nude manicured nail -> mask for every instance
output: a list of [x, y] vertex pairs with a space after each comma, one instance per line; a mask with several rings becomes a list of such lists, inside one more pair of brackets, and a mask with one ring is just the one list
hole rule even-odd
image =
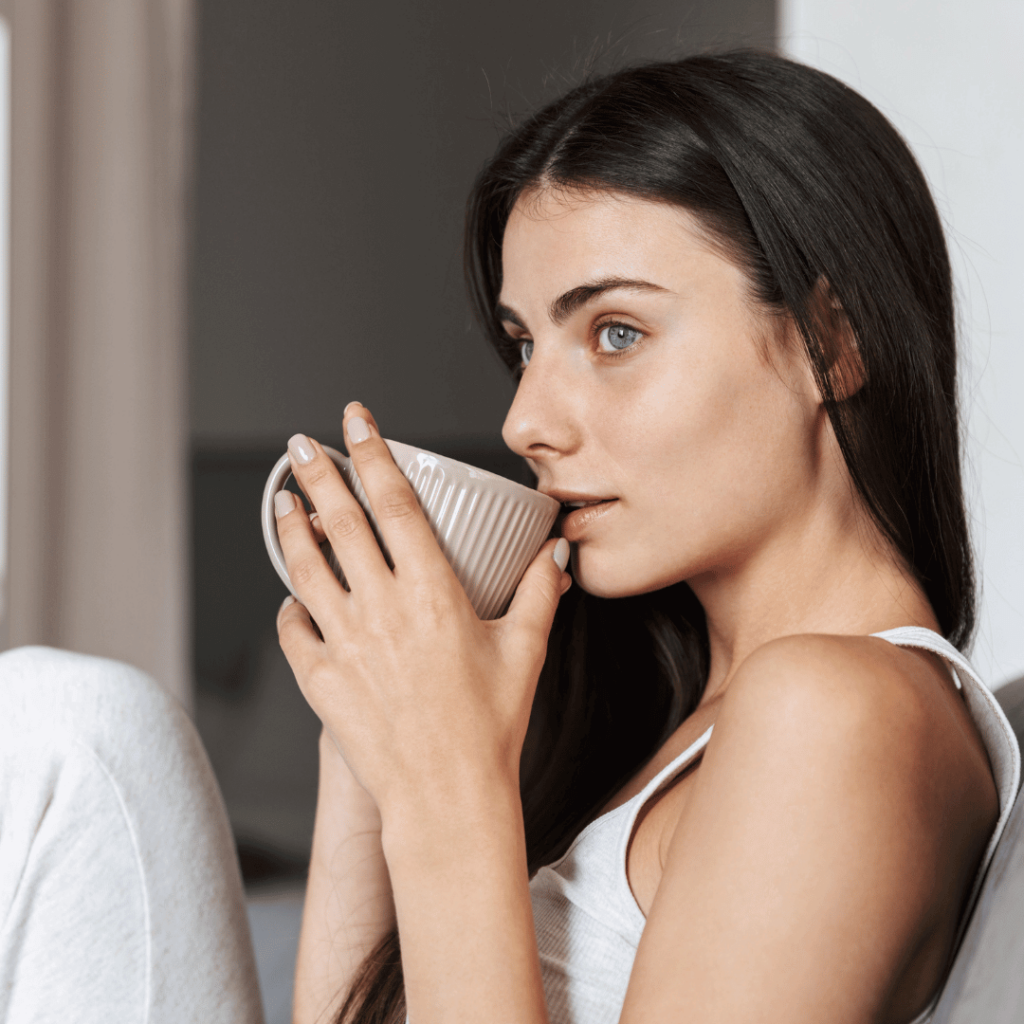
[[362, 403], [355, 401], [350, 401], [345, 407], [343, 411], [343, 415], [347, 414], [353, 407], [363, 408]]
[[347, 422], [347, 430], [349, 439], [354, 443], [360, 443], [366, 440], [370, 437], [370, 430], [366, 421], [362, 417], [354, 416]]
[[556, 544], [553, 554], [553, 558], [560, 570], [564, 572], [568, 563], [570, 554], [570, 546], [568, 541], [564, 538], [560, 538]]
[[308, 437], [302, 433], [297, 433], [290, 438], [288, 442], [288, 448], [289, 454], [293, 461], [301, 465], [309, 463], [315, 456], [315, 451]]
[[274, 497], [275, 514], [279, 518], [283, 517], [295, 509], [295, 497], [293, 493], [287, 490], [283, 490], [276, 493]]

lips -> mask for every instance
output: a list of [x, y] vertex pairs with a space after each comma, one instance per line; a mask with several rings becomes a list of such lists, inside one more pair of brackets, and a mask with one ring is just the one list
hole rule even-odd
[[556, 499], [565, 507], [574, 508], [614, 500], [614, 497], [598, 492], [588, 492], [541, 488], [542, 492]]
[[591, 499], [593, 500], [571, 501], [566, 501], [562, 503], [564, 508], [569, 509], [574, 509], [586, 507], [601, 503], [604, 501], [612, 499]]
[[562, 502], [562, 512], [557, 523], [563, 537], [571, 542], [579, 542], [594, 524], [614, 510], [618, 503], [618, 499], [613, 497], [598, 497], [562, 494], [555, 492], [548, 492]]

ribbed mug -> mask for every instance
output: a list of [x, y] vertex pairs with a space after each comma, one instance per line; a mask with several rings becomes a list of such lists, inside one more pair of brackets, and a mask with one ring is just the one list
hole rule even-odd
[[[548, 536], [561, 506], [556, 500], [533, 489], [471, 465], [395, 441], [385, 440], [394, 460], [410, 482], [441, 549], [481, 619], [492, 619], [502, 615], [527, 567]], [[261, 512], [264, 537], [269, 557], [286, 587], [294, 594], [279, 541], [273, 496], [285, 486], [291, 474], [290, 456], [284, 454], [269, 475], [264, 491]], [[390, 567], [394, 564], [362, 485], [349, 459], [333, 448], [324, 447], [365, 512]], [[344, 573], [333, 550], [327, 551], [330, 567], [344, 584]]]

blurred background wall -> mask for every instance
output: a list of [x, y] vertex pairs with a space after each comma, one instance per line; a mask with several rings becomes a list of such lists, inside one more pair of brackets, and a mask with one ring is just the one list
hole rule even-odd
[[339, 446], [341, 409], [355, 397], [372, 407], [385, 434], [515, 476], [523, 465], [504, 448], [499, 432], [511, 394], [509, 379], [474, 327], [464, 295], [461, 264], [462, 206], [473, 178], [511, 118], [559, 92], [592, 68], [611, 68], [625, 61], [737, 44], [775, 45], [775, 8], [772, 0], [671, 0], [474, 3], [463, 0], [401, 0], [361, 5], [305, 0], [199, 0], [197, 7], [197, 90], [189, 328], [193, 552], [193, 624], [197, 719], [221, 779], [249, 878], [301, 868], [312, 822], [318, 724], [299, 696], [276, 644], [272, 620], [284, 592], [264, 554], [256, 513], [265, 476], [295, 430]]
[[775, 8], [765, 0], [671, 0], [478, 3], [461, 0], [388, 0], [382, 4], [199, 0], [197, 137], [190, 331], [192, 440], [201, 448], [268, 446], [275, 450], [298, 428], [322, 437], [337, 436], [340, 409], [353, 396], [372, 406], [387, 433], [440, 444], [477, 439], [491, 446], [510, 394], [505, 375], [479, 341], [464, 300], [461, 265], [461, 213], [470, 182], [512, 115], [559, 91], [588, 67], [739, 42], [772, 44]]

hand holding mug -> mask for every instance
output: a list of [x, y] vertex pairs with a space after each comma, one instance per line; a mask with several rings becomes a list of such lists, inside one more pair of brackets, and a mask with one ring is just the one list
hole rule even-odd
[[[541, 541], [558, 511], [556, 501], [489, 474], [477, 481], [477, 500], [471, 509], [450, 506], [460, 498], [437, 483], [438, 463], [418, 462], [435, 486], [424, 491], [439, 498], [427, 520], [417, 493], [363, 406], [349, 406], [345, 423], [352, 468], [377, 527], [377, 533], [331, 455], [316, 442], [297, 434], [288, 447], [292, 470], [316, 511], [350, 589], [344, 589], [322, 553], [301, 502], [288, 491], [273, 495], [283, 568], [299, 602], [286, 603], [278, 617], [281, 645], [309, 702], [335, 738], [350, 768], [383, 810], [415, 799], [426, 783], [434, 793], [462, 785], [467, 778], [496, 778], [517, 786], [519, 754], [555, 608], [567, 585], [568, 543], [548, 541], [527, 568], [506, 616], [483, 620], [439, 542], [449, 542], [449, 555], [472, 554], [462, 565], [508, 565], [509, 531], [522, 528], [523, 513], [494, 516], [494, 493], [516, 488], [549, 504]], [[497, 593], [486, 574], [474, 593]], [[506, 524], [505, 532], [479, 529], [488, 519]]]

